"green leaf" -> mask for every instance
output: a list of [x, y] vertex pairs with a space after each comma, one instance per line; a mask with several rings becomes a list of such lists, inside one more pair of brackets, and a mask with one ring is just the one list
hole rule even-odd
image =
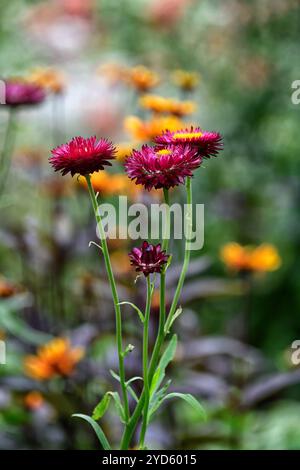
[[[125, 383], [126, 387], [133, 398], [136, 402], [138, 402], [138, 398], [136, 394], [130, 385], [133, 381], [139, 380], [143, 380], [143, 378], [137, 376], [130, 379]], [[110, 370], [111, 375], [119, 382], [120, 382], [120, 378], [118, 374], [117, 374], [112, 370]]]
[[137, 312], [142, 323], [144, 323], [145, 319], [143, 314], [139, 308], [133, 303], [132, 302], [124, 301], [125, 302], [121, 302], [117, 305], [129, 305]]
[[110, 394], [112, 397], [115, 403], [116, 409], [120, 418], [120, 420], [124, 425], [125, 423], [125, 415], [123, 407], [119, 396], [118, 392], [110, 392]]
[[97, 420], [99, 420], [105, 413], [109, 405], [111, 398], [111, 392], [107, 392], [93, 410], [92, 419]]
[[165, 370], [168, 365], [172, 360], [174, 357], [176, 351], [177, 343], [177, 336], [178, 335], [174, 334], [162, 356], [159, 362], [158, 367], [154, 375], [151, 383], [150, 392], [150, 397], [154, 394], [159, 387], [163, 380], [165, 376]]
[[97, 405], [93, 411], [92, 418], [92, 419], [97, 420], [98, 420], [103, 417], [109, 406], [112, 397], [113, 399], [119, 416], [122, 423], [125, 423], [124, 412], [119, 395], [117, 392], [108, 391]]
[[103, 250], [102, 246], [101, 246], [95, 242], [94, 241], [90, 241], [88, 246], [91, 247], [93, 245], [100, 249], [101, 252], [103, 252]]
[[164, 271], [166, 272], [170, 265], [171, 264], [173, 255], [172, 254], [170, 255], [169, 256], [167, 263], [165, 267], [165, 270]]
[[118, 374], [111, 369], [109, 371], [113, 378], [114, 378], [119, 382], [120, 382], [120, 378]]
[[156, 411], [162, 403], [163, 399], [166, 395], [168, 389], [171, 383], [171, 380], [168, 380], [165, 385], [152, 396], [149, 407], [148, 421], [150, 421], [150, 420], [152, 416]]
[[127, 386], [131, 383], [135, 381], [139, 380], [143, 381], [143, 378], [139, 376], [134, 376], [136, 377], [133, 377], [126, 382], [126, 386]]
[[166, 322], [164, 330], [165, 335], [168, 334], [173, 324], [176, 319], [177, 318], [181, 315], [182, 311], [181, 305], [175, 312], [172, 316], [172, 317], [169, 316]]
[[95, 432], [104, 450], [111, 450], [111, 447], [106, 437], [99, 424], [90, 417], [90, 416], [82, 414], [73, 414], [72, 417], [75, 417], [80, 418], [88, 422], [91, 426]]
[[185, 401], [191, 406], [192, 406], [195, 411], [196, 412], [201, 416], [203, 420], [206, 420], [206, 413], [203, 407], [199, 402], [193, 395], [189, 394], [177, 393], [179, 392], [174, 392], [166, 395], [161, 402], [174, 398], [179, 398]]

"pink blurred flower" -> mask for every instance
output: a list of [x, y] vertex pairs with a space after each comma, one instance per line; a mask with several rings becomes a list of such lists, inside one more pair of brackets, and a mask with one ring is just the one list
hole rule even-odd
[[191, 0], [151, 0], [150, 2], [148, 14], [153, 22], [161, 26], [171, 26], [175, 23], [178, 22], [183, 15], [185, 10], [191, 2]]
[[5, 98], [6, 104], [13, 107], [27, 105], [32, 105], [37, 104], [45, 100], [46, 95], [44, 89], [37, 85], [23, 81], [17, 80], [12, 80], [10, 81], [6, 81], [5, 86]]

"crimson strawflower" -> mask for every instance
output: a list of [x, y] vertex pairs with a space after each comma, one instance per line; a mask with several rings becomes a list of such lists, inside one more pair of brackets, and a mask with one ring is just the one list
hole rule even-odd
[[150, 244], [145, 240], [140, 248], [135, 247], [129, 254], [131, 265], [136, 266], [136, 271], [141, 272], [147, 277], [151, 273], [161, 273], [163, 266], [167, 263], [169, 256], [161, 248], [161, 244], [154, 245]]
[[105, 139], [97, 140], [96, 135], [87, 139], [80, 137], [74, 137], [71, 141], [56, 148], [51, 151], [52, 155], [49, 160], [50, 163], [56, 171], [60, 171], [64, 175], [70, 172], [72, 176], [75, 174], [79, 174], [83, 176], [88, 175], [100, 170], [103, 170], [105, 165], [111, 165], [110, 160], [114, 159], [116, 150], [112, 143]]
[[136, 181], [136, 184], [142, 184], [147, 190], [163, 188], [167, 189], [184, 183], [185, 178], [192, 176], [194, 170], [200, 166], [202, 159], [198, 154], [196, 150], [188, 146], [169, 146], [163, 149], [156, 149], [145, 144], [140, 151], [134, 150], [131, 155], [125, 162], [125, 169], [129, 178]]
[[223, 149], [222, 136], [217, 132], [211, 132], [205, 131], [198, 127], [194, 128], [192, 125], [191, 128], [183, 129], [175, 131], [171, 131], [167, 130], [162, 134], [155, 138], [156, 147], [160, 149], [170, 145], [180, 146], [185, 145], [197, 150], [198, 154], [203, 158], [210, 158], [217, 155], [219, 151]]
[[17, 80], [5, 81], [5, 104], [9, 106], [14, 107], [28, 105], [32, 105], [40, 103], [45, 99], [46, 95], [45, 90], [41, 87], [35, 84], [23, 81]]

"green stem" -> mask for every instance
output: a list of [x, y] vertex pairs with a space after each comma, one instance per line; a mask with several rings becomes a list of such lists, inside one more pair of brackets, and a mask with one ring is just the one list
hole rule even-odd
[[144, 389], [144, 397], [145, 395], [144, 403], [143, 420], [139, 447], [142, 449], [144, 446], [145, 437], [147, 428], [148, 414], [149, 405], [150, 397], [150, 391], [148, 375], [148, 354], [149, 332], [149, 323], [151, 307], [152, 289], [150, 278], [150, 275], [148, 275], [147, 280], [147, 296], [145, 314], [144, 324], [143, 339], [143, 367]]
[[15, 110], [9, 108], [9, 113], [7, 126], [5, 135], [3, 148], [1, 153], [0, 162], [0, 194], [3, 192], [10, 166], [11, 156], [13, 149], [14, 143], [16, 114]]
[[90, 179], [90, 175], [86, 175], [86, 179], [90, 196], [92, 203], [97, 225], [99, 229], [102, 249], [104, 257], [106, 269], [112, 293], [116, 318], [116, 328], [117, 346], [119, 362], [119, 373], [123, 399], [125, 418], [126, 424], [130, 418], [129, 412], [129, 408], [125, 376], [124, 357], [122, 342], [122, 324], [121, 313], [118, 294], [110, 260], [106, 239], [101, 217], [98, 211], [98, 206], [94, 190]]
[[182, 269], [176, 289], [169, 313], [169, 316], [173, 316], [176, 310], [178, 302], [182, 289], [185, 279], [189, 264], [191, 251], [190, 248], [190, 242], [192, 230], [192, 187], [191, 178], [187, 178], [186, 182], [187, 202], [187, 207], [186, 220], [187, 226], [186, 231], [185, 252], [183, 265]]
[[[159, 358], [160, 352], [164, 339], [164, 330], [166, 314], [165, 299], [165, 274], [164, 270], [161, 274], [160, 283], [160, 307], [159, 324], [157, 336], [152, 355], [149, 367], [148, 378], [150, 385], [156, 369]], [[131, 439], [139, 419], [144, 407], [145, 399], [145, 388], [144, 388], [134, 412], [123, 435], [121, 443], [121, 450], [128, 448]], [[167, 251], [168, 247], [170, 234], [170, 221], [169, 198], [168, 190], [164, 189], [164, 194], [165, 202], [168, 207], [166, 217], [166, 221], [164, 229], [162, 249]]]
[[[190, 257], [190, 241], [192, 229], [192, 187], [191, 180], [189, 177], [186, 181], [187, 205], [187, 224], [184, 261], [181, 273], [170, 310], [169, 315], [173, 315], [175, 313], [176, 309], [188, 268]], [[164, 277], [163, 274], [161, 279], [160, 302], [160, 320], [159, 329], [150, 364], [149, 369], [149, 382], [150, 384], [155, 372], [159, 358], [161, 347], [165, 336], [164, 332], [165, 320], [165, 294]], [[129, 444], [144, 406], [145, 394], [143, 390], [139, 401], [124, 433], [121, 444], [121, 449], [126, 449]], [[165, 238], [164, 240], [163, 247], [168, 246]], [[165, 199], [166, 197], [166, 191], [165, 193]], [[166, 201], [168, 204], [168, 199]]]

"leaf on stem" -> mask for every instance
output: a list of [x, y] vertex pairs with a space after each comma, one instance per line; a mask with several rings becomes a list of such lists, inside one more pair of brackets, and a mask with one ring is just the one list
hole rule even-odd
[[125, 423], [124, 412], [124, 410], [120, 400], [119, 393], [115, 392], [108, 391], [103, 397], [93, 410], [92, 419], [96, 420], [96, 421], [103, 417], [109, 406], [112, 397], [114, 400], [118, 414], [122, 423]]
[[90, 416], [82, 414], [73, 414], [72, 417], [75, 417], [80, 418], [88, 422], [91, 426], [95, 432], [104, 450], [111, 450], [111, 447], [106, 437], [99, 424], [93, 419]]
[[100, 249], [102, 253], [103, 251], [103, 249], [100, 245], [93, 241], [90, 241], [88, 246], [91, 247], [93, 245]]
[[[143, 380], [143, 378], [141, 377], [136, 376], [126, 381], [128, 382], [125, 382], [126, 389], [128, 390], [132, 397], [136, 402], [138, 402], [138, 398], [136, 394], [130, 385], [130, 383], [131, 383], [137, 380]], [[117, 374], [112, 370], [110, 370], [111, 375], [120, 383], [120, 378], [118, 374]]]
[[150, 392], [150, 400], [152, 395], [156, 392], [163, 380], [165, 376], [165, 370], [168, 365], [174, 357], [176, 351], [177, 343], [177, 336], [178, 335], [174, 334], [171, 339], [159, 362], [158, 367], [154, 375], [151, 383]]
[[191, 406], [192, 406], [195, 411], [203, 420], [206, 420], [206, 413], [203, 407], [196, 398], [192, 395], [187, 393], [187, 394], [175, 392], [173, 392], [164, 396], [160, 403], [162, 405], [163, 401], [168, 400], [174, 398], [179, 398], [183, 400], [189, 404]]
[[132, 302], [124, 301], [125, 302], [121, 302], [117, 305], [129, 305], [137, 312], [142, 323], [144, 323], [145, 319], [143, 314], [139, 308], [133, 303]]
[[171, 380], [168, 380], [164, 386], [153, 395], [149, 405], [148, 422], [149, 422], [151, 418], [156, 411], [160, 406], [164, 398], [171, 383]]
[[170, 316], [170, 314], [167, 320], [165, 325], [164, 330], [165, 335], [167, 335], [170, 331], [171, 328], [173, 324], [176, 319], [177, 318], [181, 315], [182, 311], [182, 307], [181, 306], [175, 311], [174, 315]]

